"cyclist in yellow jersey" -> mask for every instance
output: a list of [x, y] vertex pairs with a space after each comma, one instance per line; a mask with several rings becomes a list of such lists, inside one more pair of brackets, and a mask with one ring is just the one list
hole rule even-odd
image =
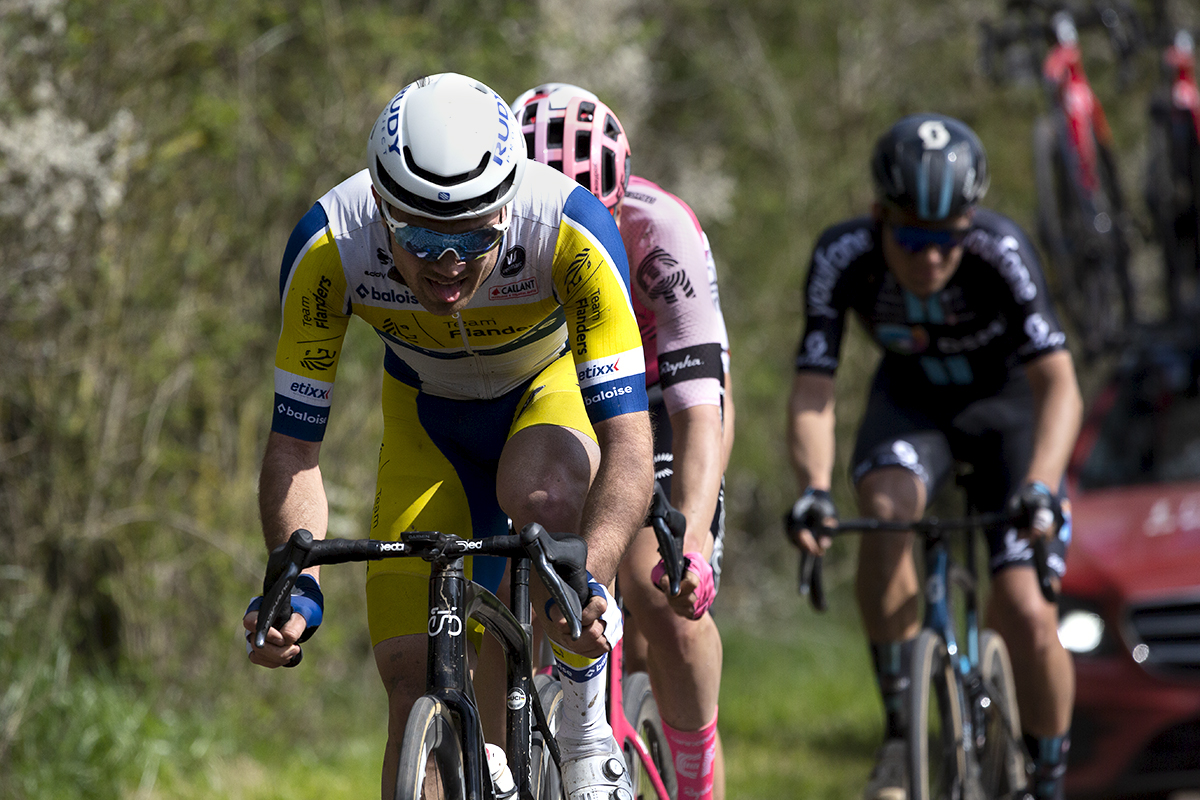
[[[355, 314], [374, 327], [384, 344], [384, 426], [371, 537], [397, 540], [402, 531], [436, 529], [479, 538], [537, 521], [551, 530], [577, 532], [588, 541], [592, 595], [584, 609], [584, 637], [573, 643], [540, 581], [531, 588], [563, 676], [565, 712], [558, 736], [564, 752], [563, 778], [570, 800], [631, 800], [629, 776], [604, 714], [603, 685], [606, 653], [620, 636], [620, 617], [604, 590], [645, 515], [652, 484], [652, 459], [641, 341], [630, 298], [628, 267], [619, 234], [604, 206], [585, 190], [553, 169], [526, 160], [524, 141], [506, 103], [491, 88], [464, 76], [446, 73], [417, 80], [395, 96], [373, 126], [368, 146], [368, 168], [328, 191], [296, 226], [285, 252], [280, 278], [283, 324], [276, 355], [275, 413], [260, 481], [260, 506], [268, 549], [302, 526], [321, 538], [327, 528], [327, 506], [318, 463], [344, 332]], [[384, 760], [383, 797], [390, 798], [400, 739], [409, 710], [424, 688], [428, 566], [418, 559], [373, 563], [367, 574], [368, 619], [377, 664], [389, 696], [389, 737]], [[290, 662], [321, 619], [320, 592], [314, 569], [292, 600], [299, 613], [249, 658], [273, 668]], [[479, 557], [467, 566], [475, 579], [495, 590], [503, 577], [504, 561]], [[503, 681], [503, 668], [488, 670], [487, 640], [475, 684], [483, 696]], [[489, 742], [503, 738], [502, 719], [484, 720]], [[243, 623], [251, 627], [257, 615], [253, 604]]]

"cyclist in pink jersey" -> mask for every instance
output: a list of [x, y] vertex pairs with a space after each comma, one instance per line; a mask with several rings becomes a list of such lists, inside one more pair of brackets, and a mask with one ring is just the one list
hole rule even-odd
[[655, 429], [655, 474], [688, 521], [684, 549], [689, 564], [678, 595], [670, 598], [653, 534], [647, 527], [635, 540], [620, 566], [621, 591], [630, 619], [626, 634], [627, 660], [641, 650], [672, 751], [681, 798], [724, 798], [724, 781], [716, 724], [722, 654], [719, 633], [709, 611], [719, 585], [723, 527], [723, 473], [732, 441], [733, 409], [729, 394], [728, 341], [717, 292], [716, 271], [706, 237], [692, 210], [681, 200], [648, 180], [631, 176], [628, 140], [616, 115], [591, 92], [566, 84], [550, 84], [528, 91], [514, 105], [531, 157], [565, 172], [592, 191], [614, 215], [629, 258], [634, 307], [641, 332], [651, 413]]

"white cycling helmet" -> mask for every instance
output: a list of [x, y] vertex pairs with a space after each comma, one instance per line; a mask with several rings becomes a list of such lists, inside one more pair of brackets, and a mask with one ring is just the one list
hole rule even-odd
[[506, 101], [483, 83], [456, 73], [440, 73], [417, 80], [396, 94], [373, 125], [368, 144], [368, 168], [376, 191], [388, 203], [413, 215], [447, 220], [488, 217], [510, 201], [517, 192], [527, 165], [525, 141]]

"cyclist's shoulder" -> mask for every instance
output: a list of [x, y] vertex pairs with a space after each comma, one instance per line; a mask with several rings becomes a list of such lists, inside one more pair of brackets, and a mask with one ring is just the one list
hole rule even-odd
[[819, 234], [813, 246], [811, 276], [826, 281], [834, 280], [846, 272], [854, 263], [876, 263], [882, 266], [882, 257], [879, 245], [878, 226], [871, 216], [861, 216], [844, 220], [829, 226]]
[[347, 178], [327, 191], [315, 204], [321, 208], [335, 237], [351, 236], [364, 229], [373, 222], [379, 220], [378, 207], [371, 192], [371, 181], [368, 170], [364, 169]]
[[699, 231], [701, 226], [692, 208], [684, 200], [650, 180], [634, 175], [630, 179], [624, 202], [622, 213], [622, 225], [629, 214], [635, 218], [659, 222], [663, 224], [680, 224]]
[[1018, 237], [1024, 242], [1029, 242], [1030, 238], [1024, 229], [1018, 223], [1008, 216], [993, 209], [978, 206], [974, 211], [972, 218], [971, 227], [973, 231], [980, 231], [995, 236], [1003, 236], [1010, 235]]
[[1018, 267], [1027, 272], [1041, 274], [1041, 268], [1036, 249], [1031, 238], [1019, 224], [1002, 213], [989, 209], [977, 208], [972, 219], [971, 232], [965, 242], [967, 254], [993, 266], [1002, 273], [1006, 273]]

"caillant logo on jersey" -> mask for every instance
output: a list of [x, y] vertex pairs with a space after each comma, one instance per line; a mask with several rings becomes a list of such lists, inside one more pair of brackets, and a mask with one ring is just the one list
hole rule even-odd
[[401, 305], [419, 305], [419, 301], [406, 290], [387, 289], [381, 290], [365, 284], [360, 284], [354, 291], [363, 300], [369, 299], [375, 303], [389, 303]]
[[510, 278], [516, 276], [524, 269], [526, 262], [526, 252], [524, 246], [516, 246], [507, 250], [499, 267], [501, 276], [506, 278]]
[[301, 300], [302, 324], [308, 327], [316, 327], [328, 330], [328, 313], [327, 302], [332, 283], [328, 277], [322, 276], [317, 287], [310, 295], [304, 296]]
[[996, 266], [1009, 285], [1015, 298], [1023, 302], [1031, 301], [1037, 296], [1038, 290], [1029, 270], [1019, 252], [1020, 244], [1016, 237], [1009, 235], [999, 237], [987, 235], [983, 230], [975, 230], [963, 244], [970, 250]]
[[882, 346], [894, 352], [906, 355], [923, 352], [927, 349], [929, 342], [929, 336], [923, 327], [888, 324], [881, 324], [875, 328], [875, 337]]
[[825, 247], [816, 249], [813, 254], [812, 271], [809, 278], [808, 291], [809, 314], [834, 319], [838, 317], [837, 311], [832, 308], [832, 296], [834, 288], [843, 271], [856, 259], [872, 248], [873, 242], [871, 230], [864, 228], [843, 235]]
[[524, 280], [492, 287], [489, 291], [489, 299], [495, 300], [533, 296], [538, 294], [538, 282], [536, 276]]
[[639, 284], [651, 299], [663, 298], [669, 305], [678, 301], [677, 291], [690, 298], [695, 296], [695, 291], [685, 270], [678, 268], [678, 261], [663, 249], [657, 247], [638, 265], [637, 276]]
[[943, 337], [938, 339], [937, 348], [941, 353], [954, 354], [974, 351], [980, 349], [1005, 332], [1007, 325], [1006, 319], [1002, 316], [992, 320], [987, 327], [972, 334], [956, 339]]

